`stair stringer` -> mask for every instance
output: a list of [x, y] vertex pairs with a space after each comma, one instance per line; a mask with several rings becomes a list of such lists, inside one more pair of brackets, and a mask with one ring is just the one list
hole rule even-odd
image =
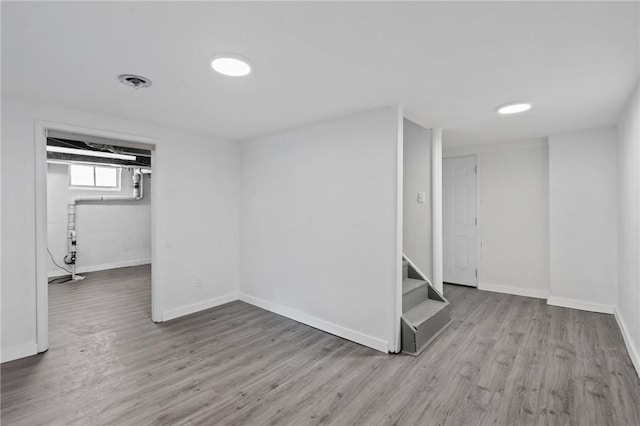
[[408, 262], [409, 266], [408, 271], [408, 277], [410, 278], [421, 279], [426, 281], [429, 287], [429, 298], [434, 300], [438, 300], [444, 302], [449, 303], [442, 293], [441, 293], [435, 288], [430, 280], [403, 252], [403, 259]]

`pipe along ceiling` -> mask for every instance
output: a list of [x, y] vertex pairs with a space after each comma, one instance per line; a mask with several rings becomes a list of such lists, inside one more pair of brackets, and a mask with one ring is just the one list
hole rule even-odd
[[[88, 142], [59, 138], [47, 137], [47, 160], [67, 162], [116, 165], [121, 167], [144, 168], [151, 168], [151, 151], [142, 149], [124, 147], [112, 145]], [[95, 155], [106, 155], [117, 154], [135, 157], [135, 159], [112, 158]], [[84, 151], [87, 153], [77, 152], [54, 152], [55, 148], [59, 148]]]

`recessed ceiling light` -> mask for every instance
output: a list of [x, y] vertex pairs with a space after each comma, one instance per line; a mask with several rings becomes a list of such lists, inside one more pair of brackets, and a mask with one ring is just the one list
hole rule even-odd
[[517, 102], [513, 103], [506, 104], [501, 106], [497, 109], [500, 114], [511, 114], [523, 112], [531, 109], [531, 104], [524, 102]]
[[221, 74], [226, 76], [239, 77], [248, 75], [251, 71], [251, 67], [247, 59], [235, 54], [221, 54], [214, 57], [211, 62], [212, 69]]

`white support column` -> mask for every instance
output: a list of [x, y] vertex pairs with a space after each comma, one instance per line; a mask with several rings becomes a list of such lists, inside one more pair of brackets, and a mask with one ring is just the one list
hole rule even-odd
[[36, 236], [35, 240], [36, 248], [36, 328], [37, 353], [41, 353], [48, 350], [48, 277], [47, 270], [48, 266], [47, 249], [47, 154], [46, 150], [47, 142], [47, 129], [42, 122], [36, 121], [35, 126], [35, 137], [34, 141], [35, 159], [35, 224]]
[[442, 174], [442, 128], [432, 128], [432, 224], [433, 246], [433, 286], [443, 294], [443, 197]]
[[394, 122], [392, 126], [396, 143], [396, 212], [396, 245], [395, 249], [396, 275], [394, 286], [394, 325], [389, 352], [396, 353], [400, 352], [401, 348], [401, 333], [402, 301], [402, 261], [403, 239], [403, 169], [404, 163], [403, 154], [404, 150], [403, 146], [404, 140], [403, 132], [404, 118], [403, 106], [398, 104], [395, 108]]

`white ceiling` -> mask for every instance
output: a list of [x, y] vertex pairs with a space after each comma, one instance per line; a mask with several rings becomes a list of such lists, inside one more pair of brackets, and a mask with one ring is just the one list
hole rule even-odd
[[[447, 146], [506, 141], [545, 136], [558, 132], [613, 124], [639, 77], [639, 2], [447, 2], [443, 3], [391, 2], [315, 3], [107, 2], [2, 2], [2, 95], [35, 101], [240, 140], [383, 105], [404, 104], [407, 117], [423, 125], [444, 127]], [[209, 67], [209, 59], [218, 52], [233, 52], [248, 57], [255, 67], [251, 76], [234, 79], [215, 74]], [[495, 109], [499, 104], [520, 100], [532, 101], [534, 107], [529, 113], [513, 116], [497, 116]], [[120, 73], [139, 74], [153, 79], [152, 88], [133, 91], [116, 80]]]

